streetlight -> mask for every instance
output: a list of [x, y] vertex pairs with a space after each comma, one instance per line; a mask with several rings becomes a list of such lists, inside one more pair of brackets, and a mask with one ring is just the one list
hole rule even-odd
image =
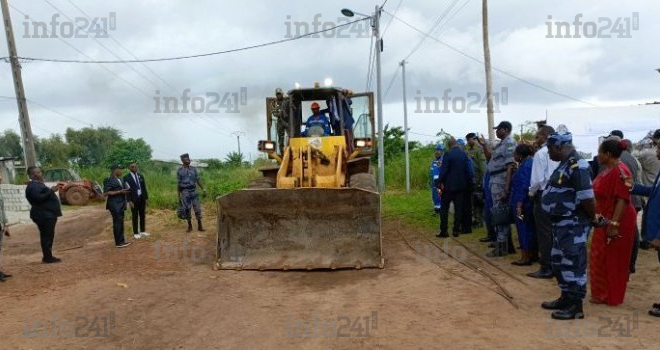
[[382, 102], [381, 75], [381, 50], [382, 48], [379, 30], [380, 23], [380, 14], [381, 10], [380, 6], [376, 5], [374, 14], [370, 16], [344, 8], [340, 12], [347, 17], [354, 17], [356, 14], [371, 19], [371, 25], [373, 30], [373, 34], [375, 38], [376, 63], [377, 97], [378, 132], [378, 165], [379, 169], [378, 184], [380, 193], [384, 192], [385, 188], [384, 184], [385, 180], [384, 173], [384, 140], [383, 125]]

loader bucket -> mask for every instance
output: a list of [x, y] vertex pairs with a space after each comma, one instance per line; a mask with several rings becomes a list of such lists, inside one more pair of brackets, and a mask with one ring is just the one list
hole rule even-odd
[[383, 267], [380, 226], [380, 198], [378, 193], [357, 189], [300, 188], [296, 189], [251, 189], [241, 190], [218, 198], [218, 231], [217, 244], [219, 256], [216, 269], [255, 269], [259, 270], [324, 269]]

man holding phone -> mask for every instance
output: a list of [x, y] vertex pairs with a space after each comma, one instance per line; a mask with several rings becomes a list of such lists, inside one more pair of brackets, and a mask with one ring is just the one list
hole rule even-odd
[[104, 182], [104, 195], [107, 197], [106, 208], [111, 213], [113, 224], [113, 231], [116, 248], [123, 248], [128, 246], [131, 244], [125, 241], [124, 232], [124, 213], [127, 205], [127, 201], [126, 197], [130, 190], [121, 178], [123, 171], [119, 165], [113, 165], [111, 168], [111, 172], [110, 177], [106, 178]]

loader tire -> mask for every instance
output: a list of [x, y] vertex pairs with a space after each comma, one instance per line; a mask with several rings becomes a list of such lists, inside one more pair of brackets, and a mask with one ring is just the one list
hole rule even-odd
[[365, 173], [358, 173], [360, 174], [355, 174], [351, 176], [349, 181], [350, 183], [350, 188], [355, 188], [369, 191], [374, 192], [378, 192], [378, 188], [377, 188], [375, 176], [373, 174]]
[[276, 186], [275, 179], [274, 179], [270, 177], [261, 177], [254, 180], [249, 184], [248, 188], [251, 189], [264, 189], [275, 188]]
[[89, 200], [90, 195], [87, 189], [78, 185], [67, 190], [65, 194], [66, 201], [69, 205], [76, 206], [83, 206], [87, 204]]

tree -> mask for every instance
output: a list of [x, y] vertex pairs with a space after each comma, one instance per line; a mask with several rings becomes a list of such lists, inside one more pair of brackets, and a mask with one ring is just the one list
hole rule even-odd
[[132, 162], [145, 163], [151, 160], [152, 152], [151, 148], [142, 138], [134, 139], [128, 138], [130, 139], [116, 141], [109, 150], [104, 160], [105, 165], [109, 166], [113, 164], [118, 164], [122, 166], [126, 166]]
[[529, 143], [534, 142], [537, 129], [536, 126], [536, 122], [530, 121], [526, 121], [524, 124], [520, 124], [519, 127], [521, 128], [522, 134], [518, 133], [513, 134], [514, 139], [519, 143]]
[[61, 135], [56, 134], [44, 139], [35, 138], [35, 146], [38, 159], [42, 166], [53, 167], [65, 167], [69, 165], [70, 147], [63, 139]]
[[21, 137], [13, 130], [7, 128], [0, 136], [0, 157], [16, 157], [22, 161], [24, 157], [21, 141]]
[[232, 151], [227, 156], [225, 160], [226, 165], [230, 167], [239, 167], [243, 165], [244, 163], [243, 157], [242, 153], [240, 153]]
[[110, 127], [91, 128], [87, 127], [79, 130], [75, 130], [71, 128], [67, 128], [65, 135], [66, 140], [70, 147], [70, 157], [71, 161], [81, 167], [104, 165], [107, 154], [115, 142], [122, 140], [120, 131], [114, 128]]
[[[402, 127], [396, 127], [390, 128], [388, 123], [385, 127], [383, 131], [384, 137], [384, 158], [387, 160], [391, 159], [398, 154], [405, 152], [405, 142], [404, 135], [405, 133]], [[422, 144], [416, 141], [409, 141], [408, 143], [410, 152], [411, 151], [417, 148]]]

